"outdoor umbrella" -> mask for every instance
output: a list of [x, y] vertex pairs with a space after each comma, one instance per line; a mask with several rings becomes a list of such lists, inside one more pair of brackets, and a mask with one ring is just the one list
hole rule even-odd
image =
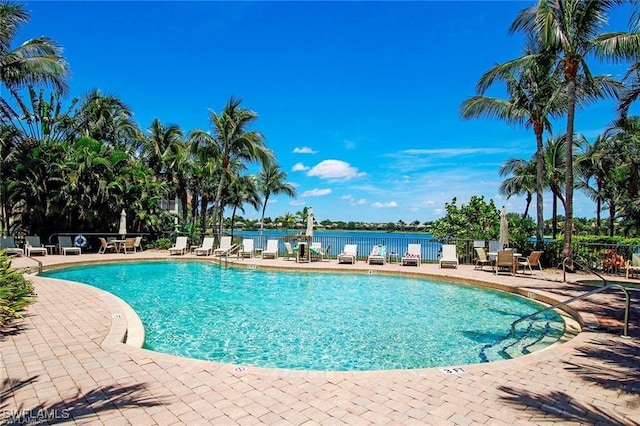
[[508, 224], [506, 211], [503, 205], [500, 215], [500, 228], [499, 241], [505, 248], [509, 243]]
[[308, 213], [307, 219], [306, 236], [311, 238], [312, 236], [313, 238], [313, 233], [314, 219], [312, 207], [307, 209], [307, 215]]
[[124, 239], [127, 233], [126, 214], [125, 210], [123, 208], [120, 215], [119, 231], [117, 232], [121, 235], [122, 239]]

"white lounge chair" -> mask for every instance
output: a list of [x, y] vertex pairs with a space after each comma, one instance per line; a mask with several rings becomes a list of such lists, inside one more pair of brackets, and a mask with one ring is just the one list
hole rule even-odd
[[387, 261], [387, 253], [386, 246], [379, 245], [375, 245], [372, 249], [370, 254], [368, 257], [367, 262], [370, 264], [378, 264], [385, 265]]
[[31, 257], [33, 255], [38, 255], [47, 256], [47, 249], [41, 244], [39, 236], [25, 236], [25, 249], [27, 256]]
[[213, 250], [213, 255], [218, 256], [229, 255], [238, 248], [238, 244], [232, 244], [232, 236], [222, 236], [220, 240], [220, 245], [217, 249]]
[[254, 243], [253, 239], [243, 239], [242, 245], [238, 251], [238, 258], [246, 258], [244, 257], [252, 258], [254, 254]]
[[80, 247], [75, 247], [70, 236], [59, 236], [58, 241], [59, 249], [63, 255], [67, 255], [68, 253], [72, 253], [80, 255], [81, 251]]
[[357, 257], [357, 245], [353, 244], [346, 244], [343, 250], [337, 257], [338, 263], [348, 263], [355, 264]]
[[401, 265], [405, 266], [406, 265], [410, 265], [421, 266], [421, 244], [408, 244], [407, 252], [402, 256], [401, 261]]
[[173, 247], [169, 248], [169, 253], [170, 255], [177, 254], [184, 255], [187, 249], [187, 237], [185, 236], [180, 236], [176, 238], [176, 240], [175, 244]]
[[450, 244], [443, 244], [441, 248], [442, 250], [441, 255], [439, 261], [440, 269], [444, 266], [450, 266], [454, 268], [457, 268], [459, 264], [459, 260], [458, 258], [456, 245]]
[[277, 259], [278, 257], [278, 240], [267, 240], [267, 245], [265, 250], [263, 250], [262, 255], [263, 259], [271, 258], [273, 259]]
[[0, 249], [2, 249], [8, 254], [14, 254], [20, 256], [24, 255], [24, 250], [16, 246], [14, 237], [10, 236], [5, 237], [0, 237]]
[[194, 253], [196, 256], [203, 255], [208, 256], [212, 254], [213, 248], [214, 238], [212, 237], [204, 237], [203, 241], [201, 246], [195, 249], [194, 248]]
[[636, 253], [634, 253], [633, 252], [631, 261], [627, 261], [626, 268], [626, 278], [630, 277], [631, 274], [632, 278], [634, 274], [638, 274], [639, 271], [640, 273], [640, 254]]

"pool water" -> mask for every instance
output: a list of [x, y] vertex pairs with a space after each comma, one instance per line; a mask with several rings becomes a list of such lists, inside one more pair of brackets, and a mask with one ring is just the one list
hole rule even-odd
[[264, 367], [333, 371], [407, 369], [466, 364], [509, 358], [528, 353], [533, 346], [547, 345], [557, 340], [564, 332], [564, 321], [553, 311], [539, 316], [533, 324], [520, 326], [515, 338], [508, 338], [511, 322], [542, 307], [529, 300], [505, 293], [439, 281], [375, 274], [358, 274], [279, 272], [229, 267], [200, 262], [162, 261], [77, 267], [47, 272], [45, 276], [86, 283], [115, 294], [131, 305], [143, 322], [146, 334], [145, 348], [160, 352], [207, 360]]

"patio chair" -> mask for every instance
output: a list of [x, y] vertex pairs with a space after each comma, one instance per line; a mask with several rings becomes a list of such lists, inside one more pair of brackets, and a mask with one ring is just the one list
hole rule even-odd
[[284, 260], [288, 260], [292, 259], [297, 260], [297, 254], [292, 247], [290, 242], [286, 241], [288, 242], [284, 242], [284, 244], [286, 252], [284, 258]]
[[532, 251], [528, 257], [519, 257], [517, 260], [517, 264], [518, 268], [522, 267], [524, 274], [525, 268], [529, 268], [531, 274], [533, 274], [532, 266], [537, 267], [540, 271], [542, 268], [540, 261], [541, 256], [544, 251]]
[[44, 256], [48, 255], [47, 254], [47, 250], [41, 242], [39, 236], [25, 236], [25, 247], [26, 255], [30, 257], [37, 254]]
[[60, 251], [64, 255], [70, 254], [74, 254], [81, 255], [81, 248], [74, 245], [70, 236], [58, 236], [58, 243]]
[[421, 262], [421, 244], [409, 244], [406, 253], [402, 256], [400, 264], [403, 266], [410, 265], [420, 266]]
[[476, 251], [475, 269], [477, 269], [479, 265], [481, 270], [482, 270], [484, 265], [487, 264], [491, 266], [492, 264], [491, 260], [488, 258], [484, 248], [475, 247], [475, 253]]
[[187, 249], [187, 242], [188, 240], [186, 236], [178, 236], [176, 239], [175, 245], [172, 247], [168, 249], [170, 255], [177, 254], [184, 255]]
[[372, 264], [376, 264], [385, 265], [387, 261], [387, 251], [386, 246], [380, 245], [375, 245], [372, 249], [370, 254], [367, 259], [367, 263]]
[[134, 248], [135, 246], [136, 251], [143, 251], [142, 244], [141, 246], [142, 236], [137, 236], [139, 237], [135, 237]]
[[110, 250], [115, 253], [116, 249], [115, 243], [111, 241], [107, 242], [106, 238], [100, 237], [99, 236], [99, 240], [101, 244], [100, 248], [99, 246], [98, 254], [104, 254], [108, 251]]
[[346, 263], [355, 264], [357, 257], [357, 244], [346, 244], [343, 250], [337, 257], [338, 263]]
[[278, 258], [278, 242], [280, 241], [273, 239], [275, 240], [268, 240], [267, 243], [266, 248], [262, 253], [262, 258], [265, 259], [269, 258], [274, 259], [274, 260]]
[[311, 246], [310, 247], [310, 253], [312, 257], [312, 261], [315, 257], [316, 260], [324, 261], [325, 256], [327, 256], [331, 245], [328, 245], [326, 249], [322, 249], [321, 242], [312, 242]]
[[14, 237], [10, 236], [5, 237], [0, 237], [0, 249], [2, 249], [8, 254], [14, 254], [20, 256], [24, 255], [24, 250], [21, 248], [17, 248]]
[[516, 260], [512, 251], [505, 250], [497, 251], [497, 255], [495, 265], [495, 274], [497, 275], [500, 273], [501, 269], [505, 269], [509, 270], [510, 274], [513, 276], [516, 264]]
[[455, 268], [457, 268], [459, 264], [459, 260], [457, 252], [457, 247], [453, 244], [443, 244], [441, 248], [441, 253], [439, 263], [440, 269], [444, 266], [449, 266]]
[[631, 261], [627, 261], [626, 266], [626, 278], [634, 277], [634, 273], [636, 276], [640, 271], [640, 254], [636, 253], [634, 253], [633, 252]]
[[194, 249], [194, 253], [196, 256], [203, 255], [208, 256], [212, 254], [213, 250], [214, 238], [212, 237], [204, 237], [203, 241], [200, 247]]
[[134, 237], [129, 237], [131, 238], [126, 238], [123, 247], [124, 254], [126, 254], [129, 252], [135, 253], [136, 251], [135, 240], [137, 239]]
[[253, 258], [254, 252], [254, 243], [253, 239], [243, 239], [242, 245], [240, 247], [237, 254], [238, 258]]

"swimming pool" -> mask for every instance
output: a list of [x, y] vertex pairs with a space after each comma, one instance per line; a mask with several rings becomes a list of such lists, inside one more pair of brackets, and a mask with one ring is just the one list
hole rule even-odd
[[230, 267], [201, 262], [164, 261], [84, 266], [46, 272], [44, 276], [86, 283], [115, 294], [131, 305], [143, 322], [146, 334], [145, 349], [200, 359], [264, 367], [333, 371], [408, 369], [476, 363], [508, 358], [528, 353], [534, 347], [547, 345], [557, 340], [564, 332], [564, 323], [559, 315], [551, 311], [521, 329], [515, 338], [508, 338], [512, 321], [540, 309], [540, 305], [529, 300], [505, 293], [439, 281], [383, 275], [281, 272]]

